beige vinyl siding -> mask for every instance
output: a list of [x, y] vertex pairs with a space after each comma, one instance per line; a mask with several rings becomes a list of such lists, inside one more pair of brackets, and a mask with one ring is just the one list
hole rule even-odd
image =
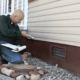
[[80, 0], [36, 0], [32, 2], [30, 2], [28, 8], [29, 6], [28, 13], [28, 26], [29, 34], [30, 34], [35, 37], [35, 40], [39, 40], [43, 41], [52, 42], [71, 45], [78, 46], [80, 46]]

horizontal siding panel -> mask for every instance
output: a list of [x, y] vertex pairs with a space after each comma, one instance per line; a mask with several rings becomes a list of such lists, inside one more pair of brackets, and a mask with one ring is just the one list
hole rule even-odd
[[70, 41], [72, 42], [68, 41], [60, 40], [54, 39], [50, 39], [38, 38], [39, 37], [35, 38], [35, 40], [39, 40], [44, 41], [57, 43], [62, 44], [72, 45], [75, 46], [73, 45], [80, 47], [80, 42], [74, 42]]
[[48, 22], [50, 21], [46, 22], [42, 22], [32, 23], [28, 23], [28, 27], [31, 26], [80, 26], [80, 20], [66, 20], [62, 21], [52, 21]]
[[32, 12], [43, 10], [54, 8], [62, 7], [67, 6], [73, 5], [76, 4], [80, 4], [80, 0], [63, 0], [55, 2], [54, 2], [47, 4], [35, 7], [33, 7], [29, 9], [29, 13]]
[[76, 4], [76, 5], [67, 6], [53, 9], [45, 10], [33, 13], [29, 13], [28, 16], [31, 17], [42, 16], [49, 15], [53, 15], [58, 14], [56, 15], [61, 14], [72, 12], [80, 11], [80, 7], [79, 9], [80, 5], [80, 4]]
[[45, 34], [41, 33], [33, 33], [31, 34], [30, 32], [31, 35], [39, 37], [48, 38], [53, 39], [64, 40], [69, 41], [80, 42], [80, 36], [78, 35], [73, 35], [61, 34], [53, 34], [43, 33]]
[[80, 37], [77, 35], [70, 35], [58, 34], [50, 34], [44, 33], [46, 34], [40, 33], [28, 33], [34, 36], [36, 38], [34, 39], [39, 38], [39, 40], [44, 39], [45, 39], [46, 42], [48, 38], [48, 40], [54, 40], [52, 41], [56, 40], [61, 41], [65, 41], [65, 43], [68, 42], [80, 43]]
[[30, 8], [40, 5], [48, 3], [55, 1], [59, 1], [57, 0], [35, 0], [35, 1], [30, 3], [29, 5], [29, 9]]
[[68, 19], [79, 19], [80, 17], [80, 10], [79, 12], [69, 13], [62, 14], [54, 15], [43, 16], [37, 17], [33, 18], [35, 17], [31, 18], [30, 19], [29, 17], [28, 22], [38, 22], [36, 21], [40, 22], [38, 21], [43, 21], [56, 20], [61, 20], [65, 19], [63, 20]]
[[41, 33], [45, 34], [43, 33], [49, 33], [47, 34], [51, 33], [55, 34], [53, 33], [58, 34], [66, 34], [79, 35], [80, 37], [80, 27], [51, 27], [53, 28], [47, 27], [49, 28], [45, 27], [41, 27], [43, 28], [37, 27], [29, 27], [29, 32], [35, 33], [36, 32]]

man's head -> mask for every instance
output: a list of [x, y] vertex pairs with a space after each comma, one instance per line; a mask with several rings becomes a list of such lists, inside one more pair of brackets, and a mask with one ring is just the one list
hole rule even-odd
[[22, 22], [20, 21], [24, 19], [24, 13], [19, 9], [17, 10], [14, 11], [14, 12], [10, 17], [12, 21], [12, 22], [16, 24]]

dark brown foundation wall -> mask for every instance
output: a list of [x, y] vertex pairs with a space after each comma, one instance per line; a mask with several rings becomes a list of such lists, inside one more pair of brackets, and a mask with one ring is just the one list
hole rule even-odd
[[[39, 58], [40, 59], [44, 61], [53, 65], [58, 64], [59, 66], [60, 67], [68, 70], [75, 73], [80, 74], [80, 47], [78, 47], [67, 45], [60, 44], [49, 42], [34, 40], [27, 40], [27, 39], [22, 37], [22, 44], [27, 46], [27, 47], [26, 51], [29, 52], [31, 52], [33, 57]], [[65, 57], [64, 58], [52, 55], [52, 48], [55, 47], [61, 48], [65, 50], [65, 55], [64, 53]]]

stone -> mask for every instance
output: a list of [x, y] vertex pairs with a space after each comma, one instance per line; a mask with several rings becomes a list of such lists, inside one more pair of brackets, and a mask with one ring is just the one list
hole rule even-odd
[[21, 75], [17, 77], [16, 80], [24, 80], [24, 76], [22, 75]]
[[25, 75], [26, 80], [27, 79], [30, 79], [30, 76], [29, 75]]
[[29, 74], [30, 75], [34, 74], [35, 75], [39, 74], [38, 73], [34, 71], [30, 71]]
[[28, 65], [27, 61], [24, 61], [24, 64], [27, 65]]
[[12, 75], [10, 74], [16, 71], [15, 70], [4, 68], [2, 68], [1, 71], [2, 73], [8, 76]]
[[0, 65], [0, 74], [1, 72], [2, 67], [3, 68], [8, 68], [6, 66], [2, 65]]
[[37, 67], [37, 70], [41, 69], [41, 67]]
[[0, 69], [5, 68], [6, 68], [6, 66], [0, 65]]
[[38, 71], [41, 71], [45, 74], [48, 72], [42, 68], [38, 68]]
[[32, 74], [30, 78], [32, 80], [39, 80], [40, 79], [40, 75], [38, 73], [37, 75], [33, 74]]
[[14, 78], [18, 77], [18, 76], [21, 74], [17, 72], [13, 72], [12, 74], [11, 72], [11, 77]]
[[38, 68], [35, 66], [22, 64], [9, 64], [10, 68], [12, 67], [16, 69], [23, 69], [24, 70], [25, 69], [30, 70], [34, 70]]
[[44, 72], [40, 70], [37, 72], [41, 75], [44, 75]]

